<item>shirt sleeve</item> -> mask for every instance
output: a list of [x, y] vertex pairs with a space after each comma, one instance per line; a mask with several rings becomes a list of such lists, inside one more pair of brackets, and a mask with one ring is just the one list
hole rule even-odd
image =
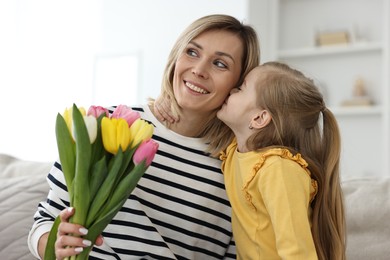
[[41, 236], [46, 233], [50, 231], [54, 221], [57, 215], [59, 215], [60, 211], [69, 206], [69, 195], [68, 195], [64, 178], [62, 171], [60, 170], [60, 166], [58, 162], [56, 162], [51, 169], [47, 177], [50, 188], [46, 201], [43, 201], [39, 203], [37, 210], [34, 215], [34, 222], [30, 231], [28, 237], [27, 243], [30, 251], [35, 257], [39, 258], [38, 251], [38, 243]]
[[277, 249], [279, 256], [283, 259], [317, 259], [315, 247], [311, 232], [311, 224], [310, 217], [311, 213], [310, 202], [310, 195], [311, 179], [308, 173], [298, 164], [290, 160], [278, 157], [265, 165], [260, 170], [259, 192], [262, 196], [271, 220], [275, 235]]
[[228, 246], [227, 251], [224, 257], [224, 260], [227, 260], [232, 259], [230, 260], [236, 259], [236, 247], [235, 242], [233, 236], [230, 242], [229, 247]]

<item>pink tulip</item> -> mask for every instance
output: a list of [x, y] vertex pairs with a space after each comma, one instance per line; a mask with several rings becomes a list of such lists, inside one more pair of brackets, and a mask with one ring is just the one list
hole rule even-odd
[[97, 118], [102, 114], [104, 113], [107, 117], [109, 116], [109, 112], [108, 109], [105, 108], [101, 106], [91, 106], [88, 111], [87, 114], [89, 116], [95, 116], [93, 117]]
[[125, 105], [118, 105], [111, 116], [111, 118], [122, 118], [126, 120], [129, 126], [130, 127], [135, 120], [136, 120], [141, 117], [140, 116], [139, 112], [133, 110], [129, 107]]
[[148, 140], [143, 142], [142, 142], [135, 152], [133, 156], [133, 161], [135, 165], [136, 165], [140, 164], [143, 160], [147, 160], [145, 162], [147, 168], [151, 163], [158, 149], [159, 145], [158, 143], [151, 139]]

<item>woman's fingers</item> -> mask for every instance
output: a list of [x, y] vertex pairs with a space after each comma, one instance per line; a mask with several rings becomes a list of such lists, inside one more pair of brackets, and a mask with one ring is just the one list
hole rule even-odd
[[103, 244], [103, 236], [101, 235], [99, 235], [96, 240], [95, 243], [95, 245], [100, 246]]
[[58, 228], [57, 239], [55, 245], [55, 250], [57, 259], [62, 259], [66, 257], [78, 254], [83, 251], [83, 248], [92, 245], [91, 241], [87, 240], [82, 237], [88, 233], [88, 230], [82, 226], [77, 224], [69, 223], [69, 219], [74, 213], [74, 208], [69, 208], [60, 212], [60, 216], [61, 222]]
[[82, 247], [67, 247], [65, 248], [56, 248], [56, 260], [65, 259], [63, 258], [71, 256], [79, 254], [85, 249]]

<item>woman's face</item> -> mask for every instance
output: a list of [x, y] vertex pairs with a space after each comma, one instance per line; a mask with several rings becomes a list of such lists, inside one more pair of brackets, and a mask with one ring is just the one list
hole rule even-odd
[[202, 33], [191, 41], [177, 60], [173, 80], [173, 89], [178, 105], [186, 112], [196, 112], [194, 113], [209, 115], [211, 111], [218, 109], [223, 103], [225, 99], [233, 87], [235, 87], [240, 77], [242, 65], [243, 49], [243, 45], [241, 39], [236, 35], [230, 32], [223, 30], [213, 30]]

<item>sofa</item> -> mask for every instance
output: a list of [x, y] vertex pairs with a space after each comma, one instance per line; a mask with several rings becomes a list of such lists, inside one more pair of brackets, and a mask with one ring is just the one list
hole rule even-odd
[[[26, 242], [29, 230], [33, 222], [33, 216], [39, 202], [45, 199], [49, 188], [45, 178], [51, 167], [52, 162], [37, 162], [21, 160], [10, 155], [0, 154], [0, 260], [20, 260], [35, 259], [30, 253]], [[345, 201], [347, 229], [347, 260], [390, 260], [390, 177], [360, 178], [354, 178], [343, 178], [342, 184]]]

